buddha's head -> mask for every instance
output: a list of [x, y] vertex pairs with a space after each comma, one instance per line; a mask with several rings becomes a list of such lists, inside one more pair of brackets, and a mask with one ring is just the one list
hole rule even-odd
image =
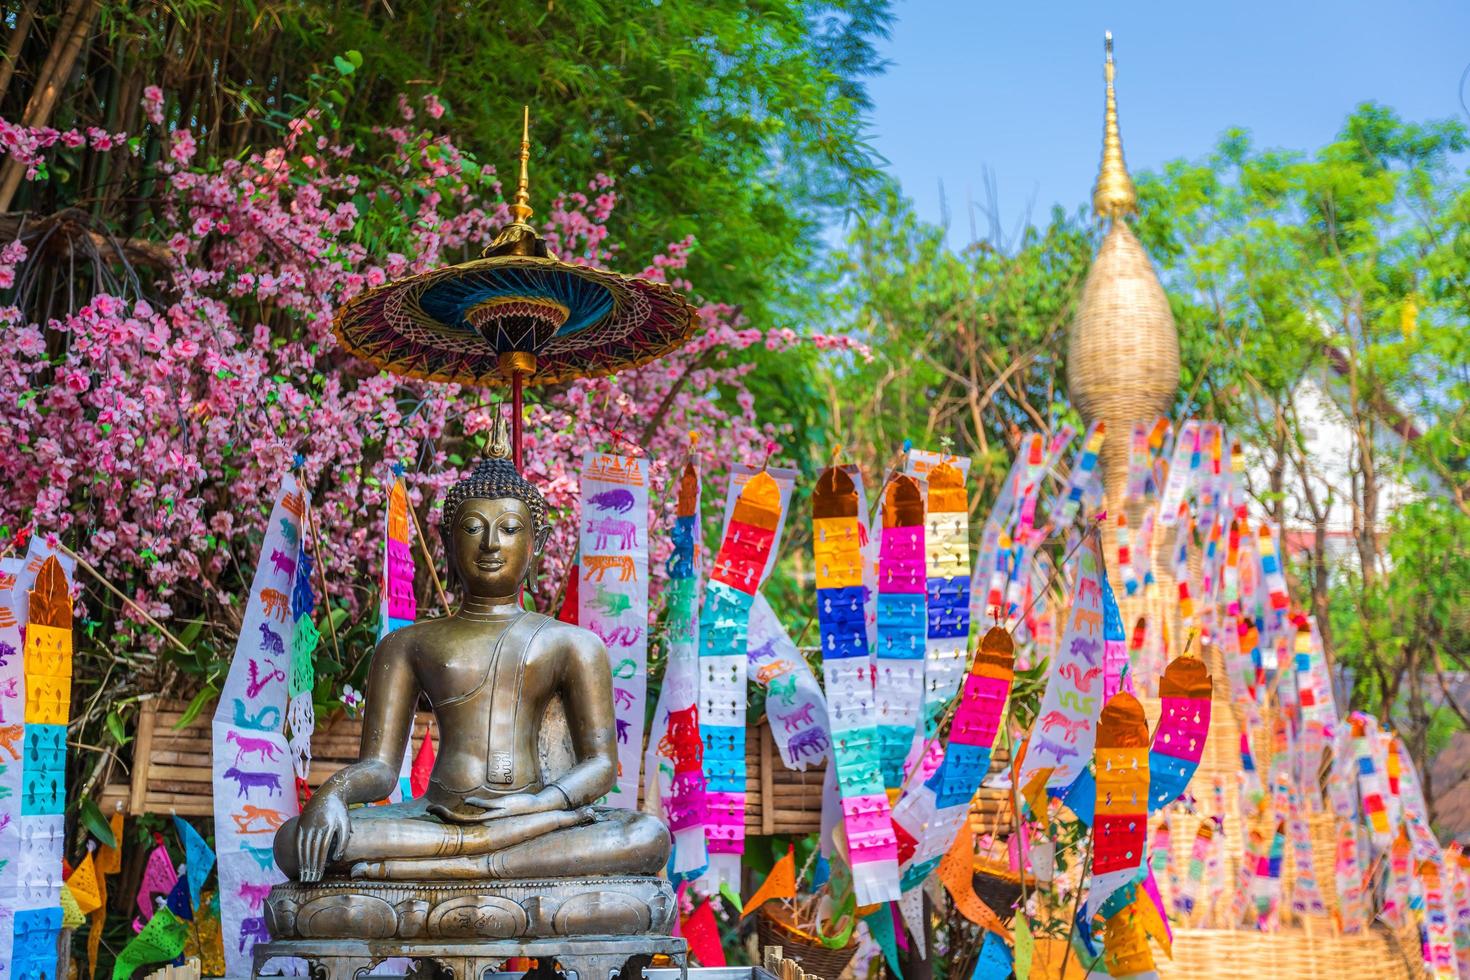
[[540, 492], [521, 475], [509, 458], [507, 447], [497, 433], [488, 457], [446, 494], [440, 529], [451, 574], [458, 578], [468, 596], [481, 599], [512, 598], [532, 574], [551, 529], [547, 506]]

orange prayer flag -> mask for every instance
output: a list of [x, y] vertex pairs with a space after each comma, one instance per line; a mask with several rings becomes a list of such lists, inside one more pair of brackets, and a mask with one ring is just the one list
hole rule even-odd
[[787, 854], [778, 860], [765, 880], [750, 900], [744, 903], [744, 909], [741, 918], [747, 916], [766, 901], [779, 898], [792, 899], [796, 896], [796, 870], [794, 856], [794, 846], [789, 846]]
[[956, 906], [967, 919], [985, 929], [996, 933], [1009, 942], [1013, 942], [1011, 932], [988, 905], [975, 894], [973, 881], [975, 856], [973, 832], [966, 823], [957, 835], [950, 849], [938, 867], [938, 876], [950, 894]]
[[89, 851], [87, 855], [65, 881], [80, 910], [84, 915], [93, 912], [101, 906], [102, 898], [99, 892], [93, 854]]

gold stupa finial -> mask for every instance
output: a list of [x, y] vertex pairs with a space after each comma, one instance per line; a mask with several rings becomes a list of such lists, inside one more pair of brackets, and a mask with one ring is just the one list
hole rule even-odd
[[1104, 140], [1101, 164], [1093, 195], [1093, 208], [1098, 216], [1116, 220], [1124, 215], [1137, 212], [1137, 197], [1135, 187], [1125, 165], [1119, 127], [1114, 82], [1113, 38], [1110, 31], [1105, 33], [1105, 75], [1106, 87]]
[[529, 226], [528, 222], [533, 213], [530, 203], [528, 170], [530, 145], [529, 136], [529, 105], [523, 107], [523, 130], [519, 155], [519, 175], [517, 187], [510, 211], [513, 223], [517, 225]]

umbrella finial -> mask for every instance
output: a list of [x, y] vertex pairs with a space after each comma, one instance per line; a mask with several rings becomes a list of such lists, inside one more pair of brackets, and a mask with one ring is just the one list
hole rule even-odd
[[528, 167], [530, 146], [529, 135], [529, 105], [523, 107], [523, 132], [520, 144], [519, 159], [519, 175], [517, 189], [510, 210], [513, 224], [529, 228], [529, 220], [533, 214], [530, 204]]
[[492, 428], [491, 437], [486, 452], [487, 457], [491, 459], [509, 460], [512, 455], [512, 447], [507, 427], [503, 406], [497, 406], [496, 416]]

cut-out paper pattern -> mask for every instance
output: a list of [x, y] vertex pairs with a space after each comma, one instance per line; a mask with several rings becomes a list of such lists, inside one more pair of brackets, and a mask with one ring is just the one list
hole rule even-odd
[[[377, 641], [381, 642], [389, 633], [413, 623], [417, 615], [417, 602], [414, 589], [415, 567], [411, 546], [412, 521], [409, 512], [410, 503], [406, 483], [396, 472], [388, 494], [385, 510], [384, 546]], [[398, 802], [415, 797], [412, 787], [413, 746], [406, 745], [400, 768], [398, 784], [386, 802]]]
[[943, 709], [956, 692], [964, 675], [971, 616], [968, 499], [962, 470], [943, 461], [929, 469], [927, 476], [927, 507], [924, 532], [926, 591], [927, 635], [924, 673], [923, 714], [926, 735], [932, 735]]
[[800, 771], [825, 760], [829, 754], [831, 741], [825, 697], [815, 676], [764, 596], [757, 593], [752, 606], [748, 637], [748, 677], [766, 693], [766, 712], [772, 737], [786, 768]]
[[927, 634], [924, 529], [924, 504], [917, 482], [907, 475], [897, 474], [884, 486], [877, 594], [878, 636], [874, 670], [879, 742], [879, 761], [885, 787], [893, 798], [901, 787], [923, 700], [926, 639]]
[[1149, 811], [1158, 810], [1182, 796], [1198, 767], [1205, 747], [1210, 721], [1212, 683], [1204, 664], [1196, 658], [1187, 656], [1176, 659], [1167, 666], [1159, 684], [1161, 715], [1154, 732], [1149, 764]]
[[616, 783], [607, 798], [608, 805], [636, 809], [640, 779], [648, 684], [647, 674], [649, 578], [649, 509], [646, 460], [592, 451], [583, 458], [580, 480], [582, 498], [578, 616], [580, 625], [595, 632], [605, 644], [613, 675], [618, 765]]
[[717, 892], [722, 884], [739, 889], [740, 855], [744, 852], [746, 707], [749, 618], [753, 600], [770, 569], [784, 515], [783, 489], [772, 474], [763, 470], [752, 475], [732, 474], [730, 496], [734, 497], [720, 548], [714, 562], [699, 623], [700, 665], [698, 723], [703, 744], [709, 866], [700, 881], [706, 894]]
[[864, 615], [863, 576], [863, 526], [857, 486], [845, 468], [834, 466], [821, 472], [813, 489], [813, 546], [823, 667], [837, 784], [857, 903], [863, 905], [896, 900], [900, 895], [896, 840], [881, 771], [873, 674]]
[[668, 578], [665, 620], [668, 628], [667, 665], [654, 714], [645, 765], [647, 792], [657, 792], [657, 803], [674, 839], [669, 867], [670, 879], [679, 882], [701, 875], [707, 865], [705, 782], [698, 715], [699, 663], [699, 596], [702, 548], [700, 518], [701, 483], [699, 469], [692, 460], [685, 464], [679, 482], [672, 533], [673, 549], [666, 565]]
[[[25, 669], [21, 628], [23, 620], [18, 581], [24, 570], [24, 557], [0, 559], [0, 856], [18, 854], [20, 850], [20, 829], [23, 777], [22, 755], [25, 696]], [[20, 862], [12, 857], [0, 865], [0, 953], [9, 954], [13, 944], [13, 919], [20, 892]], [[8, 980], [12, 976], [7, 955], [0, 955], [0, 980]]]
[[1098, 725], [1096, 748], [1096, 803], [1094, 808], [1092, 878], [1086, 901], [1086, 918], [1094, 916], [1109, 896], [1132, 882], [1143, 866], [1146, 852], [1149, 775], [1148, 731], [1141, 704], [1130, 693], [1120, 692], [1107, 702]]

